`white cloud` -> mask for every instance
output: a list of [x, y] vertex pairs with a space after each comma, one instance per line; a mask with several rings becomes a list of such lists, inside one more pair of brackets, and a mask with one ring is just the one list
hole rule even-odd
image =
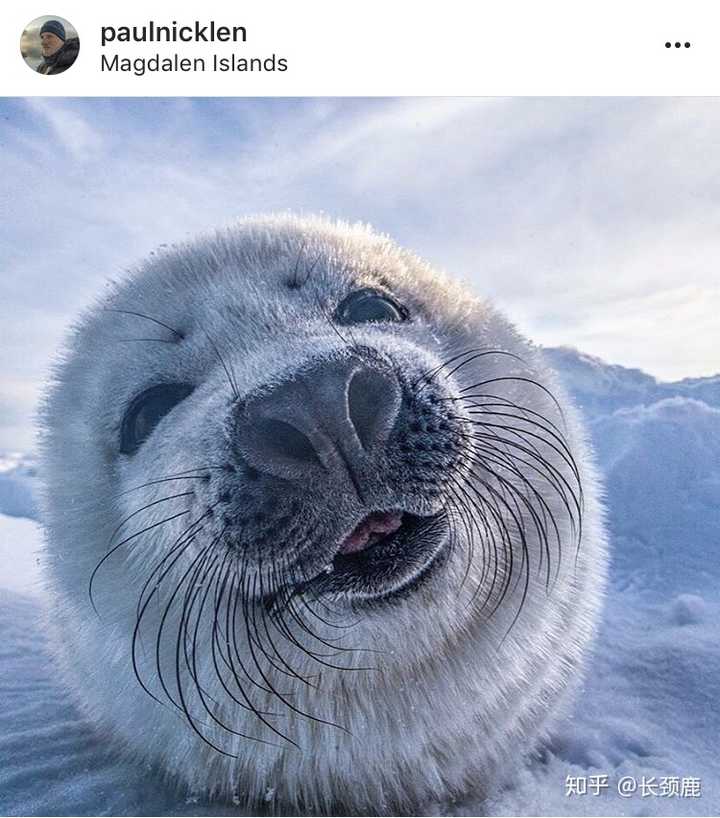
[[28, 98], [26, 103], [31, 110], [45, 121], [49, 127], [54, 140], [67, 151], [75, 162], [86, 162], [97, 156], [103, 145], [102, 137], [85, 118], [73, 112], [57, 102], [52, 98]]

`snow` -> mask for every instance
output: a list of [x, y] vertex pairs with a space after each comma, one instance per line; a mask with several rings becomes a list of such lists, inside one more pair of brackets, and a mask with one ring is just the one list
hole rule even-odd
[[14, 518], [0, 514], [0, 584], [0, 588], [20, 594], [37, 597], [42, 591], [39, 580], [39, 557], [41, 545], [41, 531], [38, 524], [28, 519]]
[[[720, 726], [720, 561], [720, 377], [662, 383], [639, 371], [611, 365], [565, 348], [547, 351], [574, 396], [585, 409], [606, 483], [613, 554], [610, 586], [601, 633], [572, 717], [560, 725], [551, 743], [510, 773], [505, 789], [483, 805], [471, 796], [462, 802], [429, 804], [429, 813], [468, 815], [484, 812], [495, 815], [713, 815], [720, 804], [720, 760], [716, 749]], [[0, 705], [0, 814], [238, 814], [236, 805], [207, 805], [199, 794], [179, 793], [161, 783], [157, 773], [113, 756], [102, 737], [81, 719], [56, 681], [45, 644], [35, 552], [40, 542], [32, 493], [34, 475], [32, 459], [15, 455], [0, 460], [0, 557], [3, 567], [0, 583]], [[608, 786], [597, 795], [566, 795], [567, 776], [580, 780], [606, 774]], [[701, 797], [659, 794], [662, 780], [700, 778]], [[617, 794], [618, 781], [630, 775], [639, 789], [627, 798]], [[650, 792], [644, 798], [640, 791], [644, 779]]]
[[[640, 371], [608, 366], [593, 358], [565, 349], [550, 353], [567, 386], [584, 407], [606, 484], [612, 551], [611, 582], [600, 636], [574, 713], [536, 763], [528, 765], [488, 807], [491, 814], [543, 815], [710, 815], [716, 813], [720, 798], [720, 761], [717, 754], [720, 716], [717, 700], [720, 679], [720, 403], [715, 388], [720, 379], [662, 385]], [[702, 798], [655, 795], [620, 797], [616, 787], [623, 776], [660, 782], [663, 777], [701, 778]], [[566, 776], [587, 777], [607, 774], [609, 787], [599, 795], [565, 795]], [[695, 399], [697, 394], [705, 394], [714, 405]]]
[[35, 497], [36, 487], [36, 466], [34, 458], [20, 453], [6, 453], [0, 455], [0, 513], [16, 517], [25, 517], [36, 518], [38, 511]]
[[[176, 815], [209, 813], [209, 807], [192, 803], [162, 785], [152, 770], [139, 768], [115, 756], [102, 737], [94, 732], [92, 726], [81, 719], [56, 680], [48, 661], [40, 608], [36, 601], [9, 591], [0, 590], [0, 659], [3, 669], [0, 687], [0, 815]], [[212, 814], [220, 815], [238, 812], [213, 805]]]
[[608, 364], [597, 358], [567, 347], [544, 349], [548, 359], [563, 375], [567, 385], [585, 411], [595, 415], [609, 413], [623, 407], [627, 408], [642, 405], [648, 406], [663, 399], [677, 396], [691, 398], [702, 401], [711, 406], [720, 407], [720, 375], [703, 378], [688, 378], [674, 382], [663, 382], [637, 369]]

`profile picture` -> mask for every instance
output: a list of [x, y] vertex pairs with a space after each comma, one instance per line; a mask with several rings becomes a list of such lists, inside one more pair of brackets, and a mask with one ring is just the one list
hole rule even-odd
[[21, 36], [20, 49], [23, 59], [30, 68], [40, 74], [51, 75], [63, 73], [73, 65], [78, 57], [80, 45], [78, 34], [73, 25], [63, 18], [55, 15], [43, 15], [30, 22], [25, 28]]

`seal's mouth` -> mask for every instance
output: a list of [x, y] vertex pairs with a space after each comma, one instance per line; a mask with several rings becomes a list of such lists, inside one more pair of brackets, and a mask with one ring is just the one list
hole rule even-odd
[[449, 539], [447, 518], [444, 513], [424, 517], [401, 511], [375, 511], [367, 515], [340, 541], [332, 559], [317, 576], [304, 586], [316, 593], [344, 594], [355, 601], [387, 599], [408, 593], [418, 587], [440, 563]]
[[375, 512], [365, 517], [341, 543], [338, 552], [338, 556], [342, 556], [361, 552], [390, 537], [403, 526], [403, 514], [398, 512]]

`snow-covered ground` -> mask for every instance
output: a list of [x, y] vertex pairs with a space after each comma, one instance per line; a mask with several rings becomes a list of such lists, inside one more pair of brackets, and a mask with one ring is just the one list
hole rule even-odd
[[[429, 810], [449, 814], [546, 815], [550, 814], [713, 815], [720, 809], [720, 562], [720, 376], [664, 384], [637, 370], [614, 366], [566, 348], [547, 351], [586, 413], [606, 481], [613, 552], [610, 588], [600, 638], [572, 718], [560, 727], [554, 742], [512, 775], [508, 787], [488, 804], [469, 797], [464, 803], [430, 805]], [[209, 804], [161, 785], [152, 770], [140, 769], [118, 758], [79, 716], [56, 681], [46, 650], [41, 614], [42, 597], [35, 554], [40, 542], [34, 497], [35, 468], [31, 459], [15, 455], [0, 460], [0, 623], [0, 814], [237, 814], [235, 808]], [[566, 795], [569, 775], [576, 788], [588, 787], [587, 795]], [[637, 790], [624, 797], [617, 792], [620, 783]]]
[[37, 518], [36, 490], [37, 470], [34, 458], [17, 452], [11, 453], [0, 453], [0, 513], [13, 517]]

